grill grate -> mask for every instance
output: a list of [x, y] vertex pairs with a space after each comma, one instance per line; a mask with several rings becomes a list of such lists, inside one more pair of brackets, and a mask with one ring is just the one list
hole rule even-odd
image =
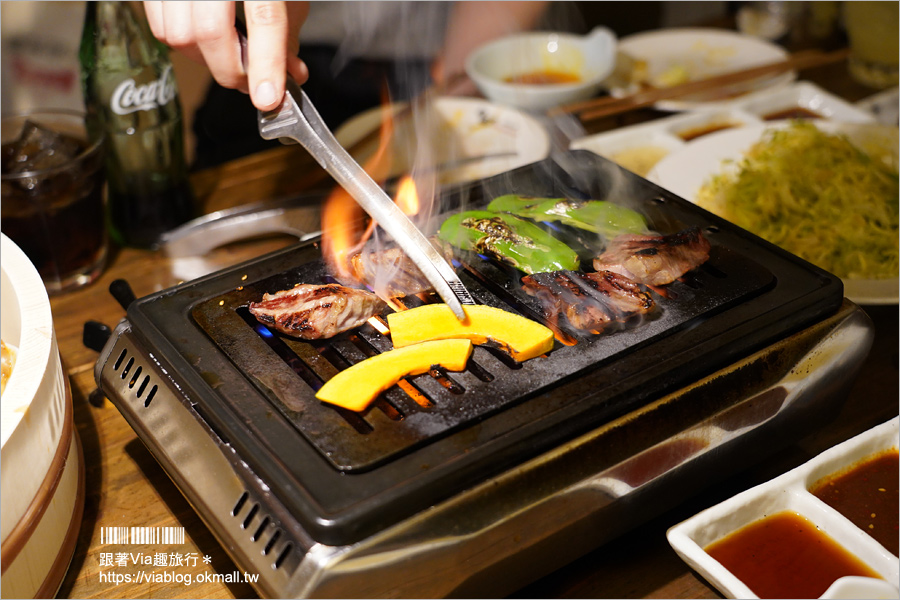
[[[472, 421], [482, 419], [512, 403], [521, 402], [562, 381], [590, 370], [612, 357], [631, 352], [661, 336], [668, 336], [705, 314], [762, 292], [773, 283], [772, 275], [760, 265], [717, 247], [710, 260], [716, 266], [698, 271], [688, 280], [672, 283], [666, 298], [657, 297], [659, 308], [653, 319], [619, 331], [598, 336], [573, 337], [544, 318], [539, 303], [516, 285], [519, 276], [503, 265], [471, 255], [462, 262], [461, 277], [477, 302], [516, 312], [556, 330], [556, 348], [550, 355], [519, 364], [497, 348], [476, 347], [468, 369], [462, 373], [432, 372], [407, 378], [385, 392], [366, 412], [357, 413], [321, 403], [313, 397], [322, 384], [341, 370], [392, 348], [389, 336], [369, 324], [327, 340], [301, 341], [280, 334], [258, 323], [246, 306], [266, 293], [288, 288], [295, 283], [327, 283], [330, 279], [321, 260], [306, 263], [291, 272], [248, 283], [197, 305], [193, 311], [194, 319], [242, 371], [254, 376], [262, 393], [334, 467], [343, 470], [371, 469]], [[409, 308], [439, 298], [401, 298], [397, 304]], [[274, 373], [280, 374], [268, 384], [263, 381]], [[741, 274], [729, 278], [728, 271]]]

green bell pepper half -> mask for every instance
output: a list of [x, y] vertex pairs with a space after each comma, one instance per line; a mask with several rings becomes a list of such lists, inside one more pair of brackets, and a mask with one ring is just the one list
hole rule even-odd
[[570, 248], [533, 223], [509, 214], [478, 210], [459, 213], [445, 219], [438, 233], [441, 239], [459, 248], [494, 257], [529, 274], [562, 270], [578, 270], [580, 262], [577, 254]]
[[507, 194], [494, 199], [486, 208], [491, 211], [510, 213], [537, 221], [555, 221], [602, 235], [608, 238], [612, 238], [624, 233], [642, 234], [648, 231], [647, 223], [640, 213], [611, 202], [594, 200], [584, 201], [556, 198], [525, 197], [514, 194]]

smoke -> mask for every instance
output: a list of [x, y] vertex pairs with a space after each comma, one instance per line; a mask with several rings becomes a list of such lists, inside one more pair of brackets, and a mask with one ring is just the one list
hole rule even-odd
[[[442, 47], [453, 4], [449, 2], [344, 2], [340, 3], [313, 3], [307, 24], [325, 22], [329, 12], [333, 18], [336, 7], [319, 6], [339, 4], [340, 18], [327, 22], [332, 29], [340, 29], [342, 41], [334, 66], [338, 70], [349, 61], [358, 58], [396, 61], [395, 77], [385, 83], [384, 103], [394, 105], [392, 127], [387, 128], [392, 171], [378, 182], [385, 184], [402, 175], [412, 176], [418, 198], [418, 210], [410, 217], [427, 237], [434, 234], [439, 226], [444, 207], [439, 202], [447, 185], [481, 177], [466, 177], [472, 169], [488, 163], [501, 165], [504, 159], [483, 159], [484, 163], [447, 167], [479, 153], [479, 147], [473, 148], [474, 131], [493, 129], [492, 141], [509, 136], [508, 144], [489, 147], [481, 142], [480, 153], [506, 151], [518, 157], [527, 156], [532, 139], [520, 126], [497, 121], [496, 114], [511, 112], [509, 108], [496, 105], [496, 111], [482, 111], [483, 122], [470, 123], [459, 109], [440, 109], [432, 92], [422, 94], [431, 84], [429, 66]], [[551, 116], [541, 113], [531, 113], [528, 120], [537, 122], [549, 139], [549, 160], [541, 168], [537, 181], [522, 181], [521, 174], [504, 168], [493, 172], [506, 172], [470, 189], [473, 196], [486, 203], [495, 196], [516, 192], [528, 194], [528, 185], [535, 185], [553, 196], [582, 200], [610, 200], [636, 209], [638, 196], [633, 178], [624, 175], [618, 167], [569, 150], [572, 141], [587, 135], [584, 125], [571, 115]], [[579, 32], [583, 25], [578, 12], [570, 2], [554, 2], [537, 28]], [[373, 277], [381, 290], [394, 287], [388, 282], [407, 278], [406, 266], [391, 260], [366, 261], [366, 278]], [[395, 245], [377, 228], [373, 228], [359, 242], [365, 242], [364, 254], [388, 251]], [[468, 210], [469, 190], [454, 191], [455, 210]], [[510, 27], [508, 23], [496, 19], [489, 24], [496, 30]], [[533, 157], [536, 162], [546, 157], [541, 154]]]

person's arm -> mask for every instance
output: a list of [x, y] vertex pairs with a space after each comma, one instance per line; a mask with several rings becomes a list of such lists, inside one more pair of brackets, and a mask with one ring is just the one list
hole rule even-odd
[[451, 95], [474, 94], [477, 90], [474, 83], [465, 76], [465, 60], [472, 51], [491, 40], [520, 31], [530, 30], [536, 25], [550, 2], [542, 1], [474, 1], [456, 2], [452, 11], [446, 34], [443, 50], [434, 64], [432, 72], [436, 84], [442, 88], [442, 92]]
[[283, 99], [287, 72], [302, 85], [308, 78], [308, 67], [296, 56], [299, 45], [299, 31], [308, 13], [308, 2], [282, 2], [260, 1], [244, 2], [247, 31], [248, 69], [244, 71], [235, 23], [235, 2], [145, 1], [144, 7], [153, 34], [162, 42], [209, 68], [212, 75], [223, 87], [237, 89], [250, 94], [253, 104], [260, 110], [275, 109]]

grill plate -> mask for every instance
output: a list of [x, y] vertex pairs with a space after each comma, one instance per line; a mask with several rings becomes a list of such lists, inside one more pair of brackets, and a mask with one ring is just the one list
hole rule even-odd
[[[657, 299], [662, 309], [656, 318], [631, 329], [556, 347], [547, 357], [529, 361], [517, 368], [488, 350], [477, 348], [473, 359], [480, 368], [449, 376], [464, 392], [455, 393], [427, 374], [411, 380], [434, 405], [426, 409], [396, 387], [362, 416], [342, 412], [313, 399], [318, 382], [343, 366], [390, 347], [388, 340], [368, 325], [320, 345], [261, 335], [243, 309], [249, 301], [296, 284], [328, 281], [314, 242], [287, 249], [137, 301], [127, 311], [136, 335], [174, 378], [187, 398], [226, 444], [230, 444], [320, 542], [349, 544], [578, 434], [629, 411], [836, 311], [842, 300], [841, 281], [588, 152], [572, 152], [561, 157], [566, 169], [552, 159], [482, 182], [447, 199], [450, 206], [513, 191], [527, 195], [609, 198], [617, 180], [629, 183], [630, 205], [644, 213], [654, 228], [667, 234], [697, 224], [714, 245], [710, 262], [689, 283], [673, 283], [674, 299]], [[519, 290], [509, 271], [492, 263], [469, 260], [460, 276], [478, 301], [541, 319], [536, 301]]]
[[[199, 303], [191, 312], [195, 321], [239, 369], [255, 381], [257, 389], [334, 468], [349, 471], [368, 470], [470, 422], [484, 418], [515, 403], [524, 402], [572, 378], [586, 376], [609, 361], [637, 352], [662, 337], [676, 335], [700, 318], [706, 318], [739, 301], [758, 295], [775, 283], [767, 269], [718, 247], [709, 266], [692, 277], [692, 287], [678, 281], [670, 287], [673, 299], [658, 299], [662, 308], [653, 319], [614, 333], [584, 337], [569, 347], [557, 341], [550, 355], [518, 364], [498, 352], [476, 346], [468, 371], [434, 377], [428, 373], [407, 379], [430, 404], [426, 407], [398, 387], [389, 390], [383, 399], [361, 415], [324, 405], [314, 397], [320, 385], [339, 370], [391, 348], [390, 340], [369, 324], [326, 341], [306, 342], [275, 335], [246, 312], [245, 306], [266, 293], [292, 287], [296, 283], [326, 283], [330, 281], [323, 264], [317, 260]], [[508, 274], [485, 261], [460, 275], [477, 302], [523, 313], [534, 320], [543, 321], [539, 303], [520, 289], [505, 289], [493, 281], [510, 281]], [[600, 420], [615, 410], [628, 409], [628, 401], [623, 399], [594, 413]]]

